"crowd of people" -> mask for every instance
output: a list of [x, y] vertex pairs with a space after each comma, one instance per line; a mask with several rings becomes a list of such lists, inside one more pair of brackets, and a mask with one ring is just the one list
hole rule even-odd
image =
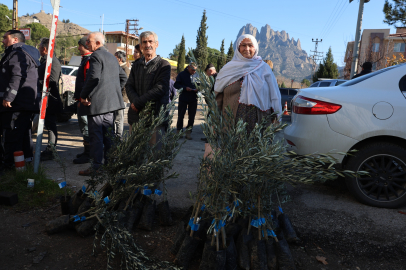
[[[196, 78], [198, 65], [192, 62], [181, 72], [175, 78], [171, 78], [171, 65], [157, 54], [159, 43], [157, 34], [151, 31], [146, 31], [140, 34], [140, 44], [135, 47], [134, 56], [135, 61], [128, 67], [126, 54], [121, 51], [111, 54], [105, 47], [105, 36], [99, 32], [92, 32], [78, 41], [78, 49], [82, 57], [76, 79], [74, 97], [77, 101], [77, 113], [79, 128], [83, 137], [84, 150], [72, 161], [76, 164], [84, 164], [92, 161], [92, 165], [78, 174], [85, 176], [98, 171], [102, 165], [108, 163], [107, 153], [112, 145], [112, 139], [115, 135], [120, 140], [123, 136], [125, 100], [129, 102], [128, 117], [130, 132], [134, 132], [133, 125], [139, 121], [139, 113], [144, 110], [148, 102], [153, 102], [151, 115], [157, 116], [161, 107], [169, 103], [176, 95], [178, 89], [183, 89], [178, 98], [178, 117], [176, 127], [178, 133], [184, 129], [184, 116], [188, 110], [188, 120], [185, 133], [186, 139], [190, 140], [198, 103], [198, 90]], [[2, 100], [0, 111], [1, 142], [0, 155], [3, 168], [13, 168], [13, 152], [22, 151], [27, 162], [33, 159], [33, 145], [31, 137], [32, 120], [39, 111], [48, 50], [49, 38], [42, 38], [38, 50], [34, 47], [26, 45], [23, 33], [17, 30], [10, 30], [3, 35], [3, 43], [6, 49], [0, 63], [0, 96]], [[269, 117], [275, 112], [282, 113], [281, 98], [277, 82], [270, 68], [258, 55], [258, 43], [252, 35], [243, 35], [237, 39], [237, 49], [233, 58], [217, 73], [214, 64], [208, 64], [204, 71], [208, 77], [213, 76], [215, 83], [211, 90], [215, 92], [218, 108], [222, 111], [227, 107], [231, 108], [237, 121], [241, 119], [248, 123], [247, 132], [251, 131], [255, 125], [264, 118], [275, 121], [275, 117]], [[62, 111], [62, 103], [59, 93], [59, 81], [61, 74], [61, 66], [57, 58], [53, 56], [49, 85], [48, 105], [45, 118], [45, 127], [48, 131], [48, 143], [45, 150], [41, 153], [41, 161], [53, 159], [52, 151], [57, 144], [57, 114]], [[168, 127], [164, 124], [153, 134], [150, 144], [160, 144], [160, 136], [166, 132]]]

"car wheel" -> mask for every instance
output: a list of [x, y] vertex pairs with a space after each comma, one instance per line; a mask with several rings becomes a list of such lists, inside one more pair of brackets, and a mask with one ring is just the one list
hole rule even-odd
[[357, 177], [346, 177], [346, 183], [351, 193], [361, 202], [365, 204], [377, 207], [393, 208], [397, 208], [406, 204], [406, 149], [395, 144], [381, 142], [383, 143], [374, 143], [362, 148], [353, 156], [348, 161], [346, 168], [352, 171], [365, 171], [370, 174]]

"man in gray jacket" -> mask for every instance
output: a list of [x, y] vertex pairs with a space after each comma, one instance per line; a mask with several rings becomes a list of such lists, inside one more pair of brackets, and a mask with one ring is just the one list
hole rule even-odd
[[89, 61], [90, 67], [88, 71], [86, 80], [80, 95], [82, 104], [87, 106], [88, 125], [90, 141], [90, 156], [93, 160], [93, 166], [86, 170], [78, 172], [80, 175], [87, 176], [91, 174], [93, 170], [98, 170], [101, 165], [104, 155], [104, 163], [107, 164], [107, 154], [111, 146], [111, 140], [110, 136], [113, 136], [114, 124], [114, 112], [124, 108], [121, 90], [127, 81], [127, 77], [124, 71], [119, 65], [115, 57], [103, 47], [105, 40], [103, 34], [99, 32], [93, 32], [88, 35], [86, 44], [92, 53]]

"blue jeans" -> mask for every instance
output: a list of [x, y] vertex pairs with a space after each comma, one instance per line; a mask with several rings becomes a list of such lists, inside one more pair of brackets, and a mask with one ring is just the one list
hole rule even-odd
[[103, 158], [104, 156], [104, 163], [106, 166], [108, 162], [107, 158], [107, 154], [112, 145], [112, 141], [111, 139], [114, 135], [114, 113], [112, 112], [98, 115], [87, 115], [88, 121], [89, 132], [90, 144], [90, 156], [93, 161], [93, 168], [98, 169], [102, 164]]

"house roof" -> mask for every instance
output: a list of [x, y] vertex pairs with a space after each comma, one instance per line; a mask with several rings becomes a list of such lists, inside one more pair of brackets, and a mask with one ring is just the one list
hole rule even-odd
[[406, 37], [406, 32], [404, 32], [402, 33], [390, 34], [389, 37]]
[[[127, 35], [126, 32], [122, 31], [113, 31], [109, 32], [105, 32], [106, 35], [122, 35], [126, 36]], [[129, 34], [129, 36], [135, 38], [135, 39], [139, 39], [139, 37], [135, 35], [131, 34]]]

